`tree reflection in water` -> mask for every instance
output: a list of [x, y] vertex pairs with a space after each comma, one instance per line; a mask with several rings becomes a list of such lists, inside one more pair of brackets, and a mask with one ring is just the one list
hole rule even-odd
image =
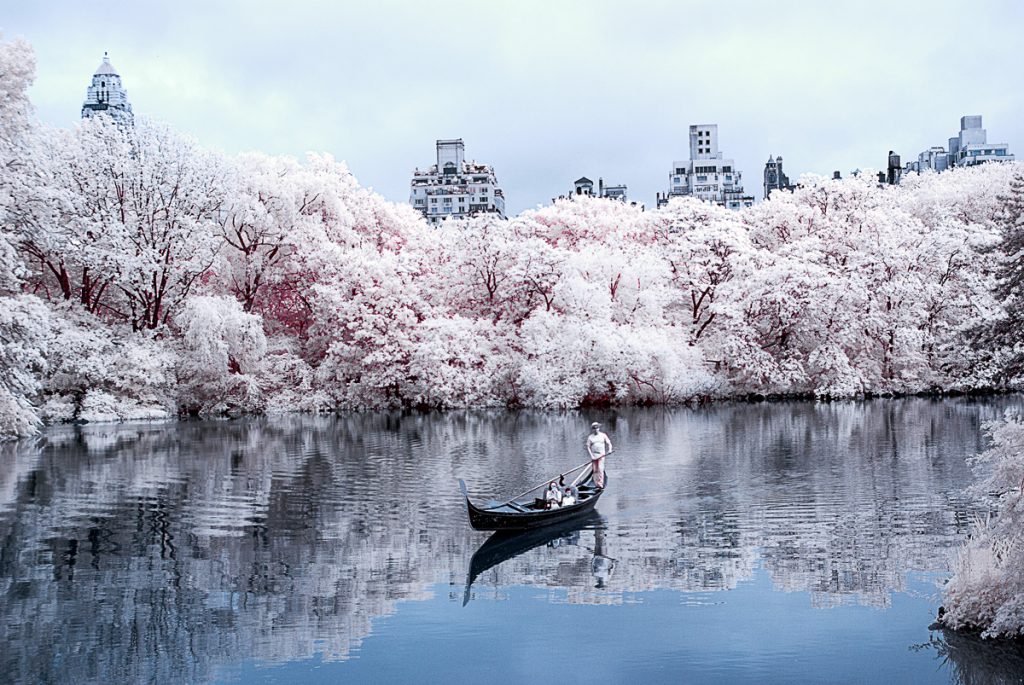
[[943, 629], [931, 635], [928, 643], [914, 645], [911, 649], [934, 651], [936, 659], [948, 668], [956, 685], [1018, 685], [1024, 681], [1024, 643], [1004, 640], [984, 640], [975, 635], [959, 633]]
[[778, 591], [808, 591], [815, 606], [855, 603], [886, 607], [911, 571], [946, 572], [949, 548], [961, 543], [973, 508], [959, 493], [972, 476], [963, 459], [981, 447], [980, 422], [997, 416], [1010, 401], [919, 400], [725, 405], [698, 411], [657, 409], [608, 411], [600, 415], [619, 449], [608, 465], [617, 478], [598, 506], [600, 521], [514, 553], [473, 573], [473, 559], [484, 536], [469, 529], [455, 479], [463, 477], [480, 497], [505, 497], [580, 461], [589, 414], [487, 411], [438, 414], [372, 414], [335, 417], [285, 416], [259, 419], [120, 426], [52, 426], [37, 441], [0, 446], [0, 669], [14, 681], [201, 681], [246, 657], [275, 662], [306, 658], [346, 659], [369, 633], [375, 619], [395, 613], [398, 601], [429, 598], [439, 583], [449, 584], [454, 602], [517, 584], [557, 589], [552, 601], [619, 605], [653, 589], [701, 592], [728, 590], [764, 567]]

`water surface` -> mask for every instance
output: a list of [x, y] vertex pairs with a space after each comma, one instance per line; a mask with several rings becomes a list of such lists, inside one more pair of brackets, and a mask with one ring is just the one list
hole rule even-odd
[[[1021, 403], [1017, 397], [986, 401], [914, 399], [840, 403], [737, 404], [697, 410], [633, 409], [590, 414], [495, 411], [326, 417], [293, 416], [164, 424], [52, 426], [39, 439], [0, 447], [0, 671], [9, 682], [448, 682], [514, 681], [609, 682], [1020, 682], [1021, 651], [927, 630], [939, 601], [937, 588], [979, 507], [961, 493], [972, 477], [965, 459], [983, 447], [982, 423]], [[479, 500], [513, 494], [585, 459], [583, 440], [592, 419], [603, 421], [618, 450], [608, 461], [612, 481], [593, 518], [533, 539], [499, 545], [469, 528], [455, 481], [461, 476]]]

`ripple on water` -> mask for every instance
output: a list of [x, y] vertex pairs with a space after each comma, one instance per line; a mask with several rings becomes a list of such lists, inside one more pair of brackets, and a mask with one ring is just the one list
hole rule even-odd
[[[494, 635], [489, 622], [526, 631], [537, 621], [561, 621], [577, 609], [608, 608], [607, 620], [590, 613], [573, 630], [603, 619], [622, 642], [596, 642], [607, 659], [654, 658], [667, 671], [703, 657], [672, 640], [683, 634], [699, 644], [701, 633], [753, 635], [744, 625], [774, 616], [788, 631], [801, 628], [785, 618], [813, 606], [890, 611], [879, 625], [900, 620], [895, 597], [908, 591], [907, 573], [943, 573], [975, 510], [959, 489], [972, 478], [964, 458], [983, 445], [978, 422], [1001, 414], [999, 403], [882, 401], [876, 403], [725, 405], [701, 411], [620, 410], [601, 416], [618, 447], [596, 521], [526, 546], [475, 557], [489, 536], [469, 529], [456, 481], [464, 477], [476, 499], [504, 498], [584, 460], [582, 441], [587, 421], [577, 413], [495, 412], [297, 417], [106, 428], [89, 439], [89, 427], [65, 428], [9, 454], [9, 480], [0, 480], [1, 666], [14, 682], [74, 682], [84, 673], [113, 682], [201, 682], [246, 658], [284, 664], [322, 655], [341, 660], [356, 654], [382, 668], [388, 663], [364, 641], [377, 632], [395, 640], [416, 638], [400, 619], [424, 613], [415, 628], [445, 644]], [[824, 659], [840, 661], [847, 648], [839, 639], [821, 642], [819, 660], [780, 639], [734, 658], [733, 668], [705, 659], [700, 674], [771, 675], [784, 659], [811, 670]], [[798, 614], [824, 636], [833, 628], [819, 613]], [[640, 640], [624, 638], [647, 622], [667, 627]], [[562, 613], [550, 614], [538, 607], [554, 602]], [[438, 603], [435, 583], [450, 583]], [[878, 649], [892, 634], [879, 627]], [[469, 669], [457, 653], [446, 658]]]

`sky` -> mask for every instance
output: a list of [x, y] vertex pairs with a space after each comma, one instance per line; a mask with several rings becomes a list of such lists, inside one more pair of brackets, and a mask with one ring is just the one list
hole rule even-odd
[[106, 50], [121, 76], [136, 114], [164, 121], [208, 147], [230, 153], [251, 150], [302, 157], [309, 151], [328, 152], [347, 164], [361, 183], [396, 201], [408, 201], [411, 171], [434, 163], [436, 138], [463, 138], [468, 158], [494, 166], [511, 214], [552, 201], [581, 176], [628, 185], [630, 197], [653, 207], [656, 192], [666, 190], [673, 161], [688, 158], [688, 125], [718, 123], [720, 149], [742, 171], [747, 192], [761, 198], [763, 165], [769, 155], [782, 155], [787, 175], [882, 168], [890, 148], [908, 159], [956, 134], [962, 114], [982, 114], [989, 142], [1007, 142], [1019, 159], [1024, 152], [1024, 101], [1020, 72], [1024, 4], [1016, 0], [818, 2], [801, 0], [748, 2], [519, 0], [515, 2], [412, 1], [170, 2], [61, 2], [0, 0], [0, 29], [5, 40], [19, 35], [33, 44], [38, 76], [30, 93], [40, 119], [57, 126], [74, 126], [92, 74]]

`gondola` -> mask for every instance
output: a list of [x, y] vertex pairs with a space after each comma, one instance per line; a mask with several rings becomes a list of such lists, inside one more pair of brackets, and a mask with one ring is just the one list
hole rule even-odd
[[[588, 463], [567, 471], [563, 476], [586, 468], [571, 484], [578, 489], [579, 496], [575, 504], [546, 510], [543, 501], [531, 494], [548, 485], [548, 481], [505, 502], [481, 507], [471, 501], [464, 481], [459, 478], [459, 485], [466, 502], [470, 524], [475, 530], [525, 530], [567, 521], [593, 510], [604, 489], [596, 486], [593, 481], [593, 473]], [[605, 472], [605, 488], [609, 478]]]

